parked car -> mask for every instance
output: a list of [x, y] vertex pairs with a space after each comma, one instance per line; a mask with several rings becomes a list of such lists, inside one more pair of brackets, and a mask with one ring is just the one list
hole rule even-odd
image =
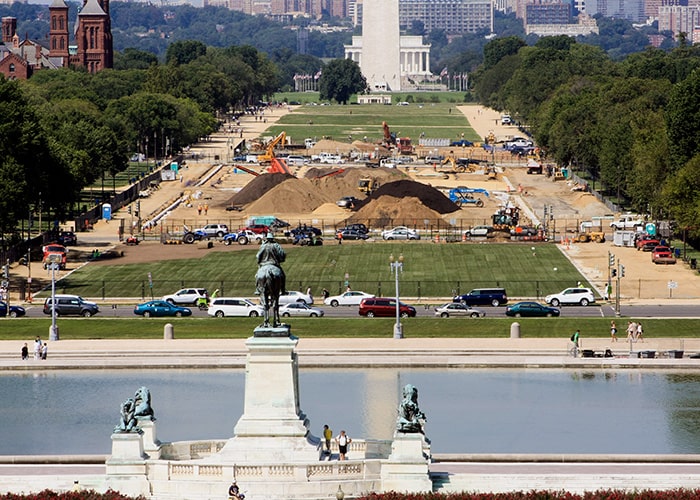
[[452, 146], [465, 147], [469, 147], [473, 146], [473, 142], [465, 139], [461, 139], [459, 140], [453, 141], [449, 144]]
[[192, 316], [192, 311], [188, 308], [180, 306], [162, 300], [154, 300], [134, 306], [134, 314], [143, 316], [147, 318], [152, 317], [173, 317]]
[[488, 238], [496, 236], [495, 235], [493, 226], [484, 225], [479, 225], [465, 231], [465, 235], [469, 237], [484, 237]]
[[511, 115], [507, 114], [503, 114], [502, 116], [501, 114], [501, 125], [511, 125], [512, 123], [512, 119]]
[[257, 234], [260, 234], [265, 235], [270, 232], [270, 227], [264, 224], [252, 224], [248, 226], [243, 229], [248, 230], [249, 230]]
[[242, 316], [255, 317], [263, 315], [264, 311], [262, 307], [245, 298], [220, 297], [213, 300], [210, 304], [207, 312], [209, 316], [219, 317], [236, 316]]
[[67, 246], [71, 245], [72, 246], [77, 245], [77, 237], [74, 232], [70, 231], [63, 231], [58, 235], [57, 241], [60, 245]]
[[465, 304], [452, 302], [444, 304], [435, 308], [435, 316], [446, 318], [452, 316], [462, 316], [475, 318], [478, 317], [485, 317], [485, 312], [479, 309], [471, 307]]
[[676, 259], [673, 254], [672, 250], [666, 246], [658, 246], [652, 250], [652, 262], [655, 264], [676, 264]]
[[222, 237], [229, 232], [228, 226], [224, 224], [208, 224], [200, 228], [196, 229], [192, 232], [202, 232], [207, 237]]
[[309, 235], [313, 234], [315, 236], [322, 236], [322, 230], [313, 226], [308, 226], [305, 224], [296, 227], [290, 231], [291, 236], [295, 236], [301, 234], [305, 234]]
[[250, 242], [254, 241], [258, 243], [263, 239], [263, 235], [255, 233], [249, 230], [242, 230], [240, 231], [226, 234], [223, 238], [224, 245], [230, 245], [235, 242], [241, 245], [246, 245]]
[[520, 302], [506, 307], [506, 315], [513, 317], [558, 317], [560, 314], [560, 310], [556, 308], [543, 305], [536, 302]]
[[437, 164], [441, 164], [444, 159], [444, 156], [426, 156], [423, 162], [427, 165]]
[[633, 214], [623, 214], [618, 220], [610, 223], [610, 227], [614, 230], [634, 230], [643, 226], [645, 222], [641, 216]]
[[591, 289], [587, 288], [582, 288], [568, 288], [556, 294], [547, 295], [545, 298], [545, 302], [555, 307], [566, 304], [571, 305], [577, 305], [586, 306], [590, 303], [595, 303], [595, 297]]
[[537, 228], [529, 226], [517, 226], [510, 230], [510, 234], [513, 236], [536, 236], [539, 231]]
[[286, 162], [288, 166], [303, 166], [309, 162], [310, 161], [306, 158], [302, 156], [298, 155], [289, 155], [289, 156], [285, 158]]
[[324, 304], [336, 307], [341, 305], [346, 306], [350, 306], [359, 305], [363, 298], [371, 298], [375, 296], [361, 291], [348, 291], [344, 293], [336, 296], [331, 296], [325, 299], [324, 300]]
[[366, 232], [362, 232], [357, 230], [346, 228], [342, 228], [335, 233], [335, 239], [339, 239], [338, 235], [341, 234], [343, 240], [365, 240], [369, 238], [369, 236]]
[[285, 317], [294, 316], [319, 317], [324, 316], [324, 311], [318, 308], [312, 307], [304, 303], [297, 302], [299, 303], [292, 303], [286, 304], [280, 307], [279, 311], [281, 316]]
[[99, 312], [99, 308], [97, 304], [93, 302], [87, 301], [81, 297], [75, 295], [57, 294], [55, 297], [55, 308], [53, 305], [52, 297], [48, 297], [45, 301], [43, 308], [44, 314], [52, 314], [52, 310], [55, 309], [56, 316], [77, 315], [85, 317], [90, 317]]
[[366, 225], [362, 223], [354, 223], [346, 225], [346, 229], [354, 230], [365, 233], [369, 233], [369, 231]]
[[342, 208], [353, 208], [360, 200], [353, 196], [347, 196], [340, 198], [336, 203], [336, 205]]
[[643, 234], [636, 238], [635, 247], [640, 250], [647, 245], [651, 246], [652, 250], [656, 246], [661, 244], [659, 239], [654, 236], [651, 236], [647, 234]]
[[[377, 298], [373, 297], [363, 299], [360, 303], [358, 312], [360, 316], [373, 317], [394, 317], [396, 314], [396, 298]], [[402, 317], [416, 317], [416, 309], [412, 306], [399, 302], [399, 315]]]
[[284, 293], [280, 294], [279, 300], [279, 304], [299, 303], [312, 304], [314, 303], [314, 299], [311, 295], [300, 292], [300, 291], [291, 290]]
[[651, 252], [660, 245], [660, 241], [656, 239], [651, 239], [649, 240], [643, 240], [639, 242], [638, 241], [637, 250], [640, 250], [644, 252]]
[[175, 304], [196, 305], [198, 300], [201, 298], [209, 298], [208, 291], [204, 288], [184, 288], [172, 294], [162, 297], [162, 300]]
[[8, 310], [8, 305], [4, 302], [0, 300], [0, 317], [6, 317], [8, 316], [13, 318], [18, 317], [25, 316], [26, 311], [23, 307], [14, 305], [9, 305], [9, 313]]
[[405, 226], [399, 226], [389, 230], [382, 231], [381, 235], [384, 240], [419, 240], [420, 236], [418, 232]]
[[453, 298], [453, 302], [458, 302], [469, 306], [478, 305], [491, 305], [494, 307], [505, 304], [508, 302], [507, 294], [505, 288], [485, 288], [481, 289], [474, 289], [467, 293], [468, 294], [459, 295]]
[[525, 138], [520, 137], [516, 137], [509, 141], [505, 145], [506, 149], [511, 149], [515, 147], [533, 147], [533, 142]]

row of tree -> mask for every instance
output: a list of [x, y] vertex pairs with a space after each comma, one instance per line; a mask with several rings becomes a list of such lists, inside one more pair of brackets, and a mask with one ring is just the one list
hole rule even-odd
[[620, 62], [613, 62], [601, 48], [578, 43], [568, 36], [541, 38], [533, 47], [515, 36], [492, 41], [485, 47], [483, 64], [474, 76], [476, 94], [481, 102], [496, 109], [507, 110], [521, 122], [526, 123], [537, 142], [553, 160], [582, 170], [620, 203], [658, 218], [671, 218], [700, 237], [700, 70], [700, 46], [681, 46], [669, 52], [653, 49], [633, 55]]
[[199, 42], [185, 42], [170, 44], [165, 65], [149, 60], [149, 54], [133, 50], [121, 56], [148, 62], [146, 69], [104, 70], [94, 75], [78, 70], [39, 71], [27, 82], [0, 80], [0, 234], [10, 234], [39, 202], [57, 219], [66, 219], [75, 205], [83, 188], [106, 176], [116, 175], [127, 167], [129, 156], [137, 151], [161, 156], [177, 151], [214, 131], [218, 124], [217, 116], [233, 111], [238, 112], [272, 94], [278, 87], [277, 68], [264, 54], [249, 46], [222, 49], [208, 48]]

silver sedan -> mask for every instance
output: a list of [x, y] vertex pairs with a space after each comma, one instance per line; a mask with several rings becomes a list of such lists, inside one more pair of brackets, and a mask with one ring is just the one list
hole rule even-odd
[[280, 307], [279, 311], [280, 315], [284, 317], [295, 316], [318, 317], [324, 316], [324, 311], [318, 308], [308, 306], [307, 304], [300, 302], [298, 303], [291, 303]]
[[446, 318], [452, 316], [464, 316], [476, 318], [477, 317], [485, 317], [485, 312], [479, 309], [471, 307], [461, 303], [447, 303], [435, 308], [435, 316]]

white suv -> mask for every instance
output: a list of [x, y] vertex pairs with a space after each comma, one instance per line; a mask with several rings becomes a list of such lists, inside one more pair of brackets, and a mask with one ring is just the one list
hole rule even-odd
[[262, 315], [264, 311], [262, 307], [245, 298], [233, 298], [221, 297], [213, 300], [208, 309], [208, 315], [217, 317], [234, 316], [247, 316], [254, 317]]
[[201, 231], [205, 233], [207, 237], [215, 236], [220, 238], [229, 232], [227, 225], [223, 224], [208, 224], [203, 227], [195, 230], [196, 231]]
[[181, 289], [173, 294], [162, 297], [162, 300], [166, 301], [172, 304], [185, 305], [195, 305], [200, 298], [208, 298], [208, 291], [204, 288], [189, 288], [187, 289]]
[[595, 297], [591, 289], [585, 288], [568, 288], [559, 293], [546, 296], [545, 299], [546, 303], [552, 305], [553, 307], [557, 307], [561, 304], [577, 305], [586, 306], [590, 303], [595, 302]]

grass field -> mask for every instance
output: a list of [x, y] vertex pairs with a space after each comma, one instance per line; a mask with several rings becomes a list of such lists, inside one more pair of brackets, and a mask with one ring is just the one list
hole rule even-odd
[[[76, 319], [60, 318], [59, 323], [61, 340], [102, 339], [162, 339], [164, 324], [173, 323], [176, 338], [184, 339], [249, 338], [254, 328], [260, 324], [260, 318], [215, 318], [119, 319], [96, 316], [88, 319]], [[402, 321], [405, 336], [409, 338], [508, 338], [513, 318], [489, 318], [489, 314], [502, 314], [502, 307], [498, 310], [486, 308], [487, 317], [482, 319], [452, 318], [410, 318]], [[386, 338], [392, 335], [393, 318], [285, 318], [285, 322], [291, 325], [293, 334], [301, 338], [356, 338]], [[561, 338], [566, 341], [577, 327], [582, 333], [582, 338], [609, 338], [610, 318], [519, 318], [522, 338]], [[700, 338], [697, 320], [683, 319], [645, 319], [644, 324], [645, 338]], [[51, 323], [50, 319], [0, 320], [12, 328], [2, 327], [0, 340], [23, 340], [34, 338], [38, 332], [47, 332]], [[623, 330], [619, 335], [623, 346], [625, 334]]]
[[[438, 245], [427, 242], [375, 242], [358, 245], [327, 245], [320, 247], [293, 247], [287, 249], [287, 259], [284, 265], [288, 289], [305, 290], [309, 285], [317, 296], [324, 286], [333, 294], [345, 289], [346, 276], [352, 288], [380, 295], [393, 294], [394, 280], [389, 269], [389, 254], [404, 256], [404, 271], [400, 277], [402, 297], [450, 297], [455, 292], [467, 293], [471, 288], [504, 286], [511, 297], [540, 297], [574, 285], [584, 278], [553, 244], [538, 244]], [[243, 250], [212, 252], [199, 259], [171, 260], [125, 265], [95, 266], [87, 265], [56, 283], [57, 292], [78, 294], [87, 297], [151, 297], [148, 274], [153, 278], [153, 297], [159, 297], [185, 287], [205, 287], [212, 291], [218, 287], [222, 294], [233, 296], [252, 296], [254, 291], [255, 255], [257, 248], [253, 246]]]
[[284, 131], [297, 142], [302, 142], [305, 137], [320, 139], [326, 137], [341, 141], [354, 140], [362, 140], [366, 137], [369, 142], [375, 142], [381, 140], [383, 136], [382, 122], [386, 120], [392, 132], [399, 136], [407, 136], [413, 138], [416, 144], [422, 133], [427, 138], [445, 138], [456, 140], [463, 137], [474, 142], [482, 140], [470, 126], [466, 117], [455, 109], [455, 104], [444, 102], [437, 103], [412, 104], [408, 106], [370, 105], [335, 105], [325, 106], [305, 105], [291, 113], [284, 116], [274, 125], [268, 129], [269, 135], [276, 135]]

